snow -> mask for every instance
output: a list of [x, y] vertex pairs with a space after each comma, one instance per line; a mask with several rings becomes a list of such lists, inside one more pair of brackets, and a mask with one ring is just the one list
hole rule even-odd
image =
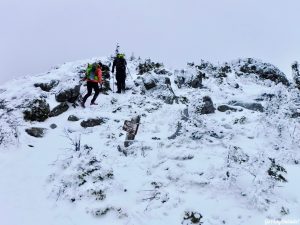
[[[221, 82], [211, 67], [205, 71], [210, 79], [203, 80], [204, 88], [196, 89], [184, 86], [180, 88], [174, 83], [177, 75], [141, 75], [149, 79], [156, 79], [158, 86], [150, 90], [145, 90], [135, 71], [138, 61], [129, 62], [128, 67], [132, 76], [127, 78], [127, 85], [130, 89], [123, 96], [111, 92], [107, 95], [100, 94], [97, 101], [100, 105], [83, 108], [70, 106], [68, 111], [56, 117], [49, 118], [44, 122], [24, 122], [22, 112], [30, 100], [41, 97], [49, 103], [51, 109], [57, 105], [54, 94], [63, 89], [75, 86], [80, 80], [78, 71], [85, 68], [87, 64], [99, 59], [106, 64], [110, 62], [109, 58], [103, 57], [63, 64], [47, 73], [21, 78], [0, 87], [1, 93], [0, 101], [5, 100], [5, 107], [0, 107], [1, 134], [6, 136], [0, 148], [0, 212], [1, 224], [5, 225], [62, 224], [66, 225], [93, 224], [142, 225], [191, 224], [191, 221], [183, 219], [186, 212], [196, 212], [202, 215], [201, 221], [205, 224], [264, 224], [266, 219], [275, 220], [300, 219], [300, 201], [298, 176], [300, 169], [299, 119], [290, 117], [291, 112], [298, 109], [299, 91], [294, 86], [289, 87], [266, 80], [261, 80], [254, 76], [237, 76], [233, 70]], [[221, 112], [217, 110], [212, 114], [200, 115], [196, 108], [201, 104], [203, 96], [210, 96], [215, 106], [227, 104], [231, 101], [240, 101], [246, 103], [261, 103], [265, 112], [254, 111], [238, 106], [236, 112]], [[123, 147], [125, 133], [122, 129], [123, 122], [141, 114], [141, 122], [136, 139], [128, 148]], [[275, 160], [275, 164], [283, 167], [288, 173], [278, 171], [288, 182], [280, 182], [267, 174], [272, 165], [270, 158]], [[44, 138], [36, 138], [28, 135], [24, 129], [34, 126], [48, 128]], [[58, 79], [60, 84], [48, 93], [34, 87], [34, 83], [47, 82]], [[82, 120], [96, 117], [105, 119], [105, 123], [99, 126], [84, 128], [79, 125]], [[171, 87], [178, 98], [178, 103], [166, 104], [163, 97], [173, 96], [169, 88], [164, 82], [164, 77], [169, 77], [172, 83]], [[183, 74], [189, 79], [196, 76], [196, 70], [188, 66]], [[274, 94], [273, 99], [257, 101], [264, 93]], [[81, 121], [73, 122], [67, 121], [68, 115], [76, 115]], [[182, 120], [184, 109], [188, 109], [188, 119]], [[76, 151], [74, 144], [80, 140], [80, 150]], [[230, 65], [237, 70], [237, 62], [233, 61]], [[49, 127], [54, 123], [58, 126], [55, 130]], [[135, 87], [134, 80], [141, 85]], [[85, 93], [83, 85], [80, 92]], [[234, 87], [237, 82], [240, 88]]]

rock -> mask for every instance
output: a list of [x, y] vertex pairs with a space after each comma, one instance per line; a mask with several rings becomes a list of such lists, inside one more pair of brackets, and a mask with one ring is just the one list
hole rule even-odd
[[174, 101], [178, 103], [178, 98], [173, 94], [171, 94], [167, 96], [161, 96], [163, 95], [159, 96], [158, 97], [164, 100], [164, 103], [169, 104], [173, 104], [174, 102]]
[[76, 85], [74, 88], [66, 89], [68, 90], [63, 90], [58, 93], [55, 95], [56, 101], [61, 102], [65, 102], [67, 101], [71, 103], [74, 103], [77, 99], [80, 94], [80, 85]]
[[90, 119], [82, 121], [80, 124], [81, 126], [85, 128], [90, 127], [98, 126], [104, 123], [105, 123], [105, 119], [103, 118], [93, 118], [95, 119]]
[[171, 81], [169, 77], [165, 77], [165, 84], [167, 85], [171, 85]]
[[51, 80], [51, 82], [49, 83], [38, 83], [34, 84], [35, 87], [39, 87], [44, 91], [49, 92], [52, 88], [56, 87], [59, 83], [59, 81], [57, 80]]
[[203, 87], [202, 82], [203, 77], [205, 77], [205, 73], [198, 71], [197, 75], [195, 76], [189, 76], [183, 73], [181, 74], [183, 75], [178, 75], [175, 80], [175, 84], [177, 84], [178, 88], [182, 88], [180, 87], [185, 86], [195, 88], [201, 88]]
[[31, 128], [25, 129], [26, 133], [27, 133], [31, 136], [40, 138], [44, 136], [46, 129], [44, 128], [33, 127]]
[[281, 83], [288, 86], [289, 82], [284, 73], [282, 72], [276, 67], [271, 64], [262, 62], [263, 61], [252, 59], [253, 58], [249, 58], [245, 59], [239, 60], [238, 65], [239, 69], [242, 74], [240, 74], [237, 70], [236, 74], [240, 75], [245, 74], [255, 74], [262, 79], [267, 79], [275, 82], [276, 83]]
[[215, 106], [214, 108], [213, 103], [210, 97], [208, 96], [204, 96], [203, 99], [203, 105], [202, 105], [199, 107], [197, 107], [197, 112], [200, 112], [200, 114], [210, 114], [215, 112]]
[[49, 115], [49, 117], [54, 117], [59, 115], [67, 111], [69, 108], [68, 104], [65, 102], [62, 103], [52, 109]]
[[249, 110], [257, 111], [262, 112], [264, 112], [264, 107], [259, 103], [245, 103], [236, 101], [232, 101], [228, 103], [229, 105], [238, 106], [245, 108]]
[[219, 105], [217, 109], [219, 110], [217, 111], [224, 112], [228, 110], [235, 112], [237, 111], [237, 109], [230, 107], [226, 105], [220, 105], [220, 107]]
[[297, 88], [300, 89], [300, 78], [299, 65], [297, 61], [295, 61], [292, 65], [292, 73], [293, 79], [295, 83]]
[[149, 59], [147, 59], [143, 62], [140, 62], [136, 69], [138, 71], [138, 75], [142, 75], [150, 72], [153, 71], [157, 74], [165, 74], [169, 73], [162, 67], [164, 67], [162, 63], [157, 63], [153, 62]]
[[26, 120], [33, 121], [37, 121], [41, 122], [46, 120], [49, 116], [50, 110], [49, 104], [44, 100], [38, 99], [36, 99], [29, 103], [28, 107], [29, 109], [24, 111], [23, 113], [24, 115], [24, 119]]
[[56, 124], [52, 124], [51, 123], [50, 128], [53, 129], [57, 128], [57, 125]]
[[206, 75], [203, 73], [199, 72], [199, 73], [196, 77], [191, 79], [192, 80], [188, 82], [188, 85], [193, 88], [201, 88], [202, 86], [202, 78]]
[[182, 111], [181, 115], [181, 119], [184, 121], [188, 121], [189, 119], [189, 115], [188, 108], [186, 108]]
[[186, 80], [184, 76], [177, 76], [174, 82], [175, 82], [175, 84], [179, 87], [177, 88], [181, 88], [184, 84], [185, 86], [185, 80]]
[[78, 121], [79, 121], [79, 118], [74, 115], [70, 115], [68, 118], [68, 121], [75, 121], [73, 122]]
[[144, 87], [145, 85], [146, 90], [149, 90], [157, 86], [156, 81], [155, 79], [143, 79]]
[[292, 118], [299, 118], [300, 116], [300, 112], [296, 112], [292, 114], [291, 117]]

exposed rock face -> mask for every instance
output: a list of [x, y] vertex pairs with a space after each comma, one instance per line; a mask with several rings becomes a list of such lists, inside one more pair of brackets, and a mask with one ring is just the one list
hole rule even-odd
[[229, 110], [235, 112], [238, 110], [235, 108], [231, 107], [227, 105], [220, 105], [220, 107], [219, 105], [217, 109], [219, 110], [217, 111], [224, 112]]
[[24, 119], [26, 120], [33, 121], [37, 121], [41, 122], [46, 120], [49, 116], [50, 110], [49, 104], [44, 100], [38, 99], [36, 99], [29, 103], [28, 107], [29, 109], [24, 111], [23, 113], [24, 115]]
[[264, 112], [264, 107], [259, 103], [245, 103], [237, 101], [232, 101], [228, 103], [230, 104], [229, 105], [235, 106], [239, 106], [247, 109], [250, 110], [262, 112]]
[[46, 130], [48, 130], [44, 128], [32, 127], [33, 128], [29, 128], [25, 130], [26, 132], [27, 133], [31, 136], [40, 138], [43, 137], [44, 137], [45, 133]]
[[72, 122], [79, 121], [79, 118], [74, 115], [70, 115], [68, 118], [68, 121], [74, 121]]
[[210, 97], [208, 96], [204, 96], [203, 99], [203, 104], [201, 106], [197, 107], [197, 112], [200, 112], [200, 114], [210, 114], [215, 112], [215, 106], [214, 108], [213, 103]]
[[104, 122], [105, 124], [105, 119], [103, 118], [93, 118], [91, 119], [85, 120], [80, 123], [81, 126], [85, 128], [90, 127], [98, 126], [103, 124]]
[[48, 83], [38, 83], [34, 84], [35, 87], [39, 87], [44, 91], [49, 92], [52, 88], [56, 87], [59, 83], [59, 81], [57, 80], [52, 80]]
[[52, 109], [49, 115], [50, 117], [54, 117], [59, 115], [67, 111], [69, 108], [68, 104], [65, 102], [63, 103], [62, 103]]
[[76, 85], [74, 88], [70, 88], [70, 89], [63, 90], [56, 94], [55, 99], [56, 97], [56, 101], [61, 102], [65, 102], [67, 101], [71, 103], [74, 103], [77, 99], [80, 94], [80, 85]]
[[245, 59], [239, 60], [235, 66], [236, 72], [237, 75], [250, 74], [254, 74], [258, 75], [261, 79], [267, 79], [275, 82], [276, 83], [281, 83], [285, 85], [289, 85], [289, 82], [284, 73], [282, 72], [276, 67], [271, 64], [262, 62], [262, 61], [257, 60], [250, 58]]

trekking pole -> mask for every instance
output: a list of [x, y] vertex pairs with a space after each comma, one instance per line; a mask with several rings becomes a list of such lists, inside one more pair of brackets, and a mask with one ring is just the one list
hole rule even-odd
[[114, 92], [114, 73], [112, 74], [113, 78], [113, 94]]
[[129, 74], [133, 81], [133, 78], [127, 66], [126, 67]]

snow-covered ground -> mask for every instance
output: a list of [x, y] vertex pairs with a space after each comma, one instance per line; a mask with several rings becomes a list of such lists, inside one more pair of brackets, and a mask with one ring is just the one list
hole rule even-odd
[[[50, 117], [43, 122], [32, 122], [23, 120], [23, 112], [26, 108], [26, 104], [34, 99], [45, 99], [52, 110], [58, 103], [54, 96], [63, 89], [73, 87], [79, 83], [81, 70], [98, 58], [70, 63], [67, 63], [47, 73], [14, 80], [0, 87], [0, 120], [1, 124], [0, 165], [0, 225], [33, 225], [37, 224], [52, 225], [107, 224], [126, 225], [207, 224], [262, 224], [283, 221], [294, 222], [300, 224], [300, 165], [299, 118], [292, 118], [299, 105], [299, 90], [292, 85], [288, 87], [280, 83], [260, 79], [254, 74], [237, 74], [242, 62], [236, 61], [230, 63], [231, 70], [226, 72], [226, 77], [218, 77], [214, 68], [201, 68], [208, 79], [203, 79], [203, 88], [192, 88], [185, 83], [180, 87], [176, 84], [179, 76], [192, 80], [197, 74], [196, 66], [188, 66], [183, 70], [159, 75], [153, 72], [139, 76], [136, 70], [139, 61], [130, 61], [128, 66], [131, 76], [127, 76], [127, 93], [119, 95], [110, 91], [107, 95], [99, 94], [97, 106], [87, 104], [86, 108], [74, 107], [69, 103], [70, 108], [60, 116]], [[124, 148], [125, 133], [122, 129], [124, 121], [138, 115], [142, 116], [140, 126], [135, 140], [131, 146]], [[227, 105], [235, 109], [224, 112], [217, 110], [210, 114], [200, 114], [204, 96], [210, 96], [216, 109], [219, 105]], [[31, 127], [47, 128], [44, 138], [30, 137], [24, 130]], [[83, 128], [79, 123], [89, 118], [103, 118], [104, 123], [98, 126]], [[34, 87], [35, 83], [46, 83], [52, 80], [59, 80], [59, 84], [49, 92], [42, 91], [39, 87]], [[264, 110], [250, 110], [236, 103], [260, 103]], [[143, 83], [152, 81], [156, 82], [156, 87], [146, 89]], [[67, 121], [70, 115], [76, 115], [80, 120], [76, 122]], [[85, 87], [81, 86], [81, 95], [86, 92]], [[110, 59], [100, 58], [107, 65]], [[51, 123], [58, 126], [54, 129], [50, 128]]]

